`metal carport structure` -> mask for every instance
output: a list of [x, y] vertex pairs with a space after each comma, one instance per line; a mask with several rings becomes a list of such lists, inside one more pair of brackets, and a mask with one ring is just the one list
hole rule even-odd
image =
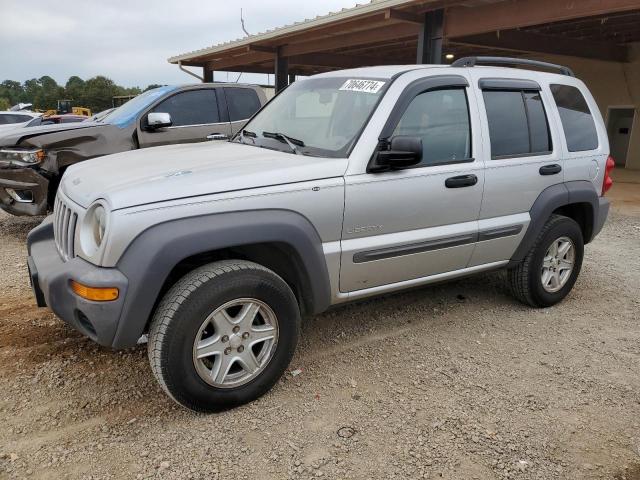
[[[469, 55], [503, 55], [527, 57], [569, 64], [589, 84], [606, 118], [611, 107], [630, 106], [635, 110], [640, 101], [640, 0], [374, 0], [369, 3], [213, 46], [171, 57], [169, 63], [202, 68], [203, 81], [213, 81], [213, 71], [230, 71], [274, 74], [276, 90], [283, 88], [298, 75], [308, 75], [331, 70], [372, 65], [426, 63], [447, 63], [458, 57]], [[635, 168], [640, 168], [640, 122], [635, 122], [629, 149]]]

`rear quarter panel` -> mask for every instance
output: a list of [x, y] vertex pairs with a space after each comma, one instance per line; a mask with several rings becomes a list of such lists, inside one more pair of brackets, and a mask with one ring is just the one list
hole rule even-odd
[[[598, 137], [598, 146], [595, 150], [573, 152], [569, 151], [566, 140], [565, 135], [561, 135], [561, 145], [564, 158], [564, 178], [565, 182], [584, 180], [591, 182], [595, 190], [600, 193], [604, 177], [606, 160], [610, 152], [608, 137], [604, 121], [597, 104], [585, 84], [579, 79], [566, 76], [558, 76], [554, 75], [547, 84], [561, 84], [573, 86], [579, 89], [586, 101], [594, 121]], [[555, 123], [559, 126], [560, 132], [564, 132], [559, 112], [554, 101], [552, 113]]]

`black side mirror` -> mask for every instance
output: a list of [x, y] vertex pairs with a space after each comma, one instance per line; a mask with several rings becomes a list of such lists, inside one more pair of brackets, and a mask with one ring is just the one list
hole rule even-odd
[[405, 136], [396, 136], [391, 138], [388, 149], [379, 150], [376, 155], [375, 162], [371, 171], [381, 171], [406, 168], [419, 164], [422, 158], [423, 146], [421, 137]]

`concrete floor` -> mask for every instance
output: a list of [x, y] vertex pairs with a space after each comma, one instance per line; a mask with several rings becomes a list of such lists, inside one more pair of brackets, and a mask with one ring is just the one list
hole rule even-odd
[[616, 168], [612, 173], [612, 177], [614, 181], [613, 186], [606, 196], [611, 200], [613, 209], [618, 212], [628, 215], [640, 215], [640, 170], [633, 170], [621, 168]]

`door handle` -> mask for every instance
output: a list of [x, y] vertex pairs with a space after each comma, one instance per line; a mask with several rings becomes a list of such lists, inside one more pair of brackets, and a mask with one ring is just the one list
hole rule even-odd
[[209, 140], [228, 140], [229, 138], [229, 136], [223, 133], [213, 133], [211, 134], [206, 136], [206, 139]]
[[562, 171], [562, 167], [560, 165], [556, 164], [551, 164], [553, 165], [547, 165], [540, 167], [539, 171], [540, 175], [546, 176], [547, 175], [553, 175], [561, 172]]
[[465, 175], [452, 177], [445, 179], [445, 186], [448, 188], [459, 188], [472, 186], [476, 184], [478, 180], [477, 176], [472, 174], [468, 174], [470, 175]]

